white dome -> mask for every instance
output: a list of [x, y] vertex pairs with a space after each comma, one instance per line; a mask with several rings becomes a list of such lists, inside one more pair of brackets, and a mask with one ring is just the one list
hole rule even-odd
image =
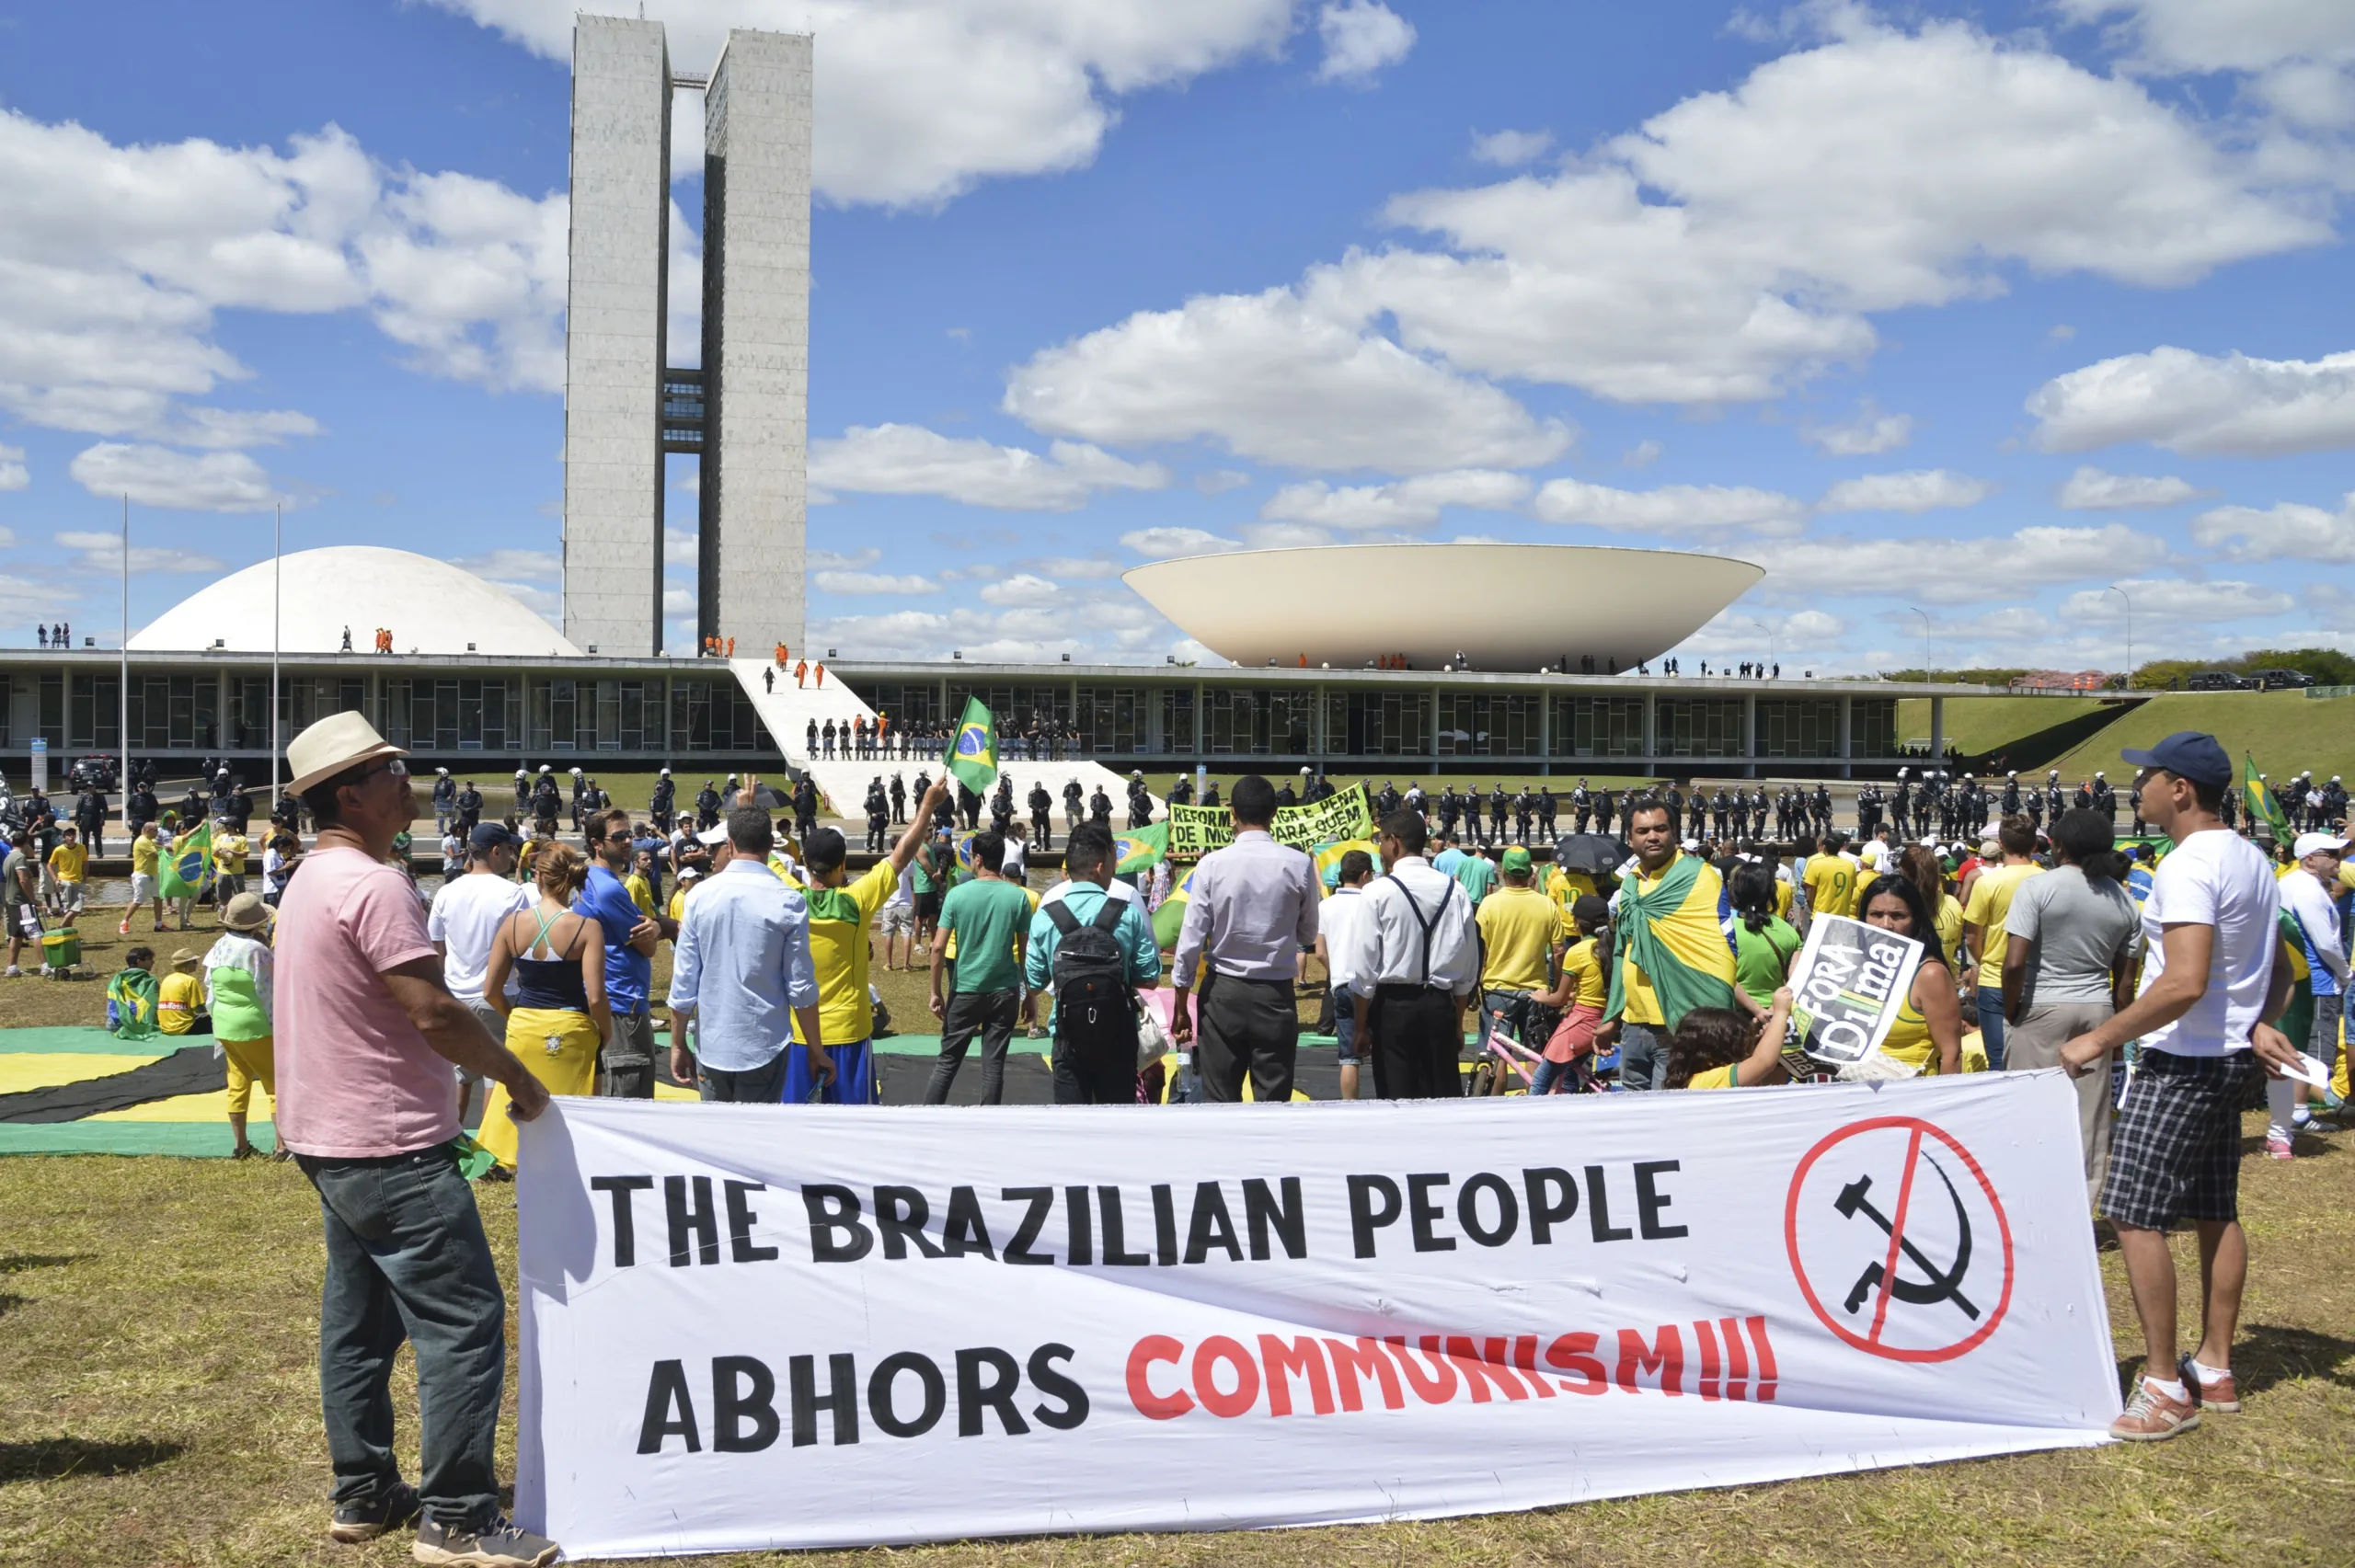
[[[354, 653], [371, 653], [377, 627], [390, 629], [396, 653], [466, 654], [525, 656], [577, 657], [581, 651], [511, 593], [452, 564], [422, 555], [378, 546], [349, 545], [317, 548], [284, 555], [278, 564], [279, 647], [285, 653], [332, 653], [340, 650], [347, 629]], [[133, 651], [201, 651], [221, 641], [229, 651], [267, 652], [272, 647], [273, 563], [267, 559], [216, 581], [181, 601], [130, 638]]]

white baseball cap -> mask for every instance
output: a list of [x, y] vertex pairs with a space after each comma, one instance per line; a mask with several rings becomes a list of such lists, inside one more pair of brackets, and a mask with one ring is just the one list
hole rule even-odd
[[2323, 832], [2309, 832], [2300, 835], [2293, 843], [2293, 855], [2301, 861], [2309, 854], [2321, 851], [2343, 853], [2349, 841]]

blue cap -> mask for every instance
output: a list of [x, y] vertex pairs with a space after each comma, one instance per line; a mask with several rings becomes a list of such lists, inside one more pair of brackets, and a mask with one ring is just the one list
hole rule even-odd
[[2160, 769], [2192, 782], [2220, 787], [2229, 784], [2234, 773], [2228, 754], [2212, 735], [2193, 730], [2172, 733], [2149, 750], [2127, 750], [2120, 752], [2122, 760], [2136, 766]]
[[469, 836], [469, 842], [472, 850], [478, 853], [514, 843], [515, 838], [503, 824], [497, 822], [484, 822], [475, 827]]

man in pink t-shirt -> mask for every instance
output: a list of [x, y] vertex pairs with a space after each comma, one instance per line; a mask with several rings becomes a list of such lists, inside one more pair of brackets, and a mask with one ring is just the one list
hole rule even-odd
[[[356, 712], [316, 723], [289, 746], [292, 787], [318, 826], [316, 843], [281, 896], [277, 926], [278, 1135], [322, 1196], [327, 1257], [321, 1310], [321, 1401], [334, 1471], [332, 1539], [361, 1542], [418, 1519], [417, 1562], [542, 1568], [558, 1554], [556, 1543], [517, 1528], [500, 1515], [494, 1455], [504, 1370], [504, 1295], [470, 1190], [456, 1165], [458, 1122], [453, 1064], [507, 1085], [516, 1120], [533, 1120], [548, 1105], [546, 1091], [448, 990], [414, 889], [387, 857], [417, 812], [404, 761]], [[395, 1458], [390, 1373], [404, 1337], [415, 1348], [422, 1437], [419, 1487], [402, 1482]]]

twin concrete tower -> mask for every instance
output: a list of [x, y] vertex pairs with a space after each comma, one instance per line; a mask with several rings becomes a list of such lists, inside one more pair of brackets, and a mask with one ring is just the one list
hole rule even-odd
[[[564, 503], [564, 634], [578, 646], [609, 656], [647, 657], [663, 651], [664, 457], [673, 452], [700, 456], [697, 637], [737, 638], [749, 652], [804, 644], [812, 40], [807, 36], [732, 29], [708, 77], [672, 71], [661, 23], [581, 14], [574, 34]], [[676, 89], [706, 95], [701, 367], [674, 367], [667, 335], [672, 99]]]

